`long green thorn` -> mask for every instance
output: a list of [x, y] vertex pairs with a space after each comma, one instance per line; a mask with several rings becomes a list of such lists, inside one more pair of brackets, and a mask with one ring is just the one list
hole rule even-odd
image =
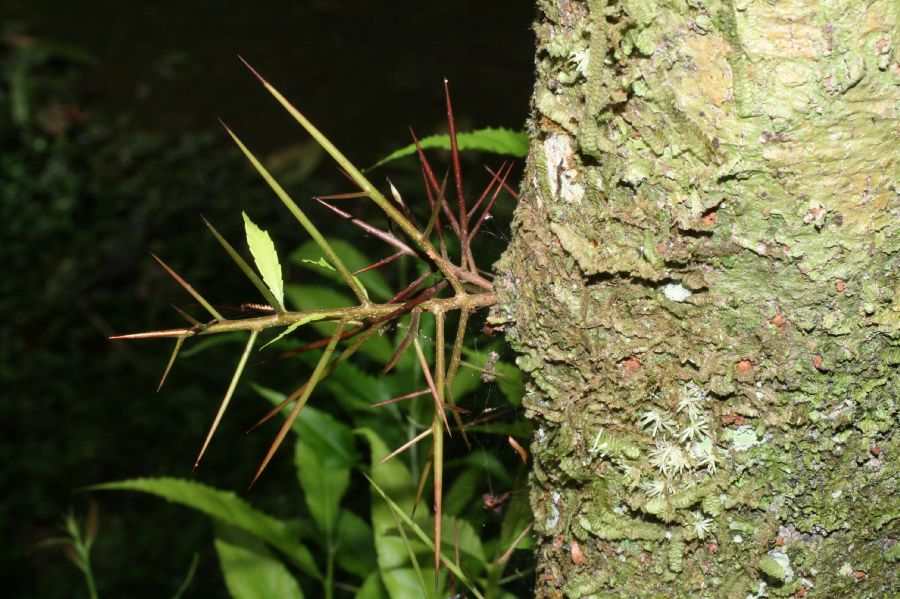
[[252, 487], [258, 479], [274, 455], [305, 404], [321, 378], [324, 372], [341, 336], [345, 324], [343, 320], [334, 331], [328, 345], [325, 349], [302, 393], [298, 398], [292, 410], [269, 449], [248, 488]]
[[163, 261], [155, 254], [151, 252], [151, 254], [158, 263], [188, 292], [216, 319], [222, 321], [227, 320], [189, 284]]
[[457, 293], [462, 293], [463, 289], [451, 265], [439, 255], [429, 243], [421, 238], [421, 233], [402, 213], [397, 207], [384, 196], [340, 150], [295, 107], [245, 60], [238, 56], [241, 61], [283, 107], [316, 141], [338, 164], [350, 177], [400, 228], [440, 269], [450, 281]]
[[185, 339], [185, 337], [178, 337], [172, 353], [157, 388], [157, 393], [160, 391], [169, 373], [180, 350]]
[[323, 252], [328, 260], [334, 267], [354, 293], [362, 305], [369, 305], [370, 301], [361, 287], [327, 241], [296, 203], [238, 137], [225, 123], [220, 120], [221, 124], [249, 161], [283, 203], [299, 222]]
[[401, 453], [419, 441], [432, 434], [433, 430], [431, 428], [423, 430], [423, 432], [399, 447], [391, 453], [383, 458], [377, 465], [380, 465], [388, 461]]
[[[433, 500], [435, 516], [434, 530], [435, 542], [434, 562], [435, 574], [435, 591], [437, 596], [438, 588], [437, 572], [440, 564], [440, 551], [442, 531], [442, 507], [443, 485], [443, 430], [440, 416], [442, 416], [446, 425], [446, 416], [442, 409], [440, 415], [436, 409], [433, 416], [432, 428], [434, 437], [433, 442]], [[443, 408], [446, 382], [445, 349], [445, 324], [444, 313], [440, 311], [434, 312], [436, 324], [435, 339], [435, 385], [438, 391], [437, 406]], [[449, 424], [447, 428], [449, 433]]]
[[201, 217], [208, 228], [240, 269], [260, 292], [268, 303], [279, 312], [284, 312], [285, 309], [283, 305], [272, 293], [252, 268], [234, 248], [215, 228], [205, 217]]
[[[376, 491], [409, 529], [413, 531], [418, 538], [425, 544], [427, 548], [434, 549], [435, 544], [415, 521], [410, 518], [385, 492], [372, 478], [364, 473], [365, 477]], [[464, 584], [469, 588], [474, 596], [478, 599], [484, 599], [484, 597], [474, 584], [454, 562], [440, 552], [440, 558], [449, 571], [450, 571]]]
[[211, 427], [195, 462], [194, 469], [198, 466], [218, 426], [235, 390], [250, 353], [258, 335], [258, 331], [252, 330], [250, 336], [236, 368], [228, 388]]

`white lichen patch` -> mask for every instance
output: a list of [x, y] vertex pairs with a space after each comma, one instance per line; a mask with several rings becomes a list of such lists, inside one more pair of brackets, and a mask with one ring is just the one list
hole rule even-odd
[[680, 303], [685, 301], [692, 296], [692, 292], [688, 289], [679, 283], [669, 283], [665, 285], [662, 288], [664, 296], [671, 301]]
[[730, 441], [732, 449], [739, 452], [746, 451], [755, 446], [761, 444], [754, 428], [748, 425], [743, 425], [734, 429], [725, 431], [723, 435], [726, 441]]
[[580, 204], [584, 197], [585, 191], [583, 185], [577, 182], [579, 177], [573, 157], [575, 153], [571, 138], [567, 135], [557, 134], [550, 134], [544, 142], [544, 146], [546, 161], [546, 171], [549, 175], [549, 187], [552, 195], [572, 204]]
[[658, 469], [664, 476], [669, 477], [683, 472], [690, 465], [687, 457], [681, 447], [675, 444], [668, 442], [658, 442], [654, 450], [650, 452], [649, 456], [651, 465]]

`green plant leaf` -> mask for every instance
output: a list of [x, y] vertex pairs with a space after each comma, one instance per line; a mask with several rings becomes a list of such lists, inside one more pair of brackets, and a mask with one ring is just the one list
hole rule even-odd
[[[307, 241], [290, 254], [289, 258], [291, 262], [305, 269], [313, 271], [335, 282], [344, 282], [340, 275], [322, 254], [320, 249], [313, 241]], [[351, 243], [342, 239], [328, 237], [328, 241], [334, 251], [352, 273], [361, 269], [376, 261], [371, 257], [366, 255]], [[355, 276], [359, 283], [377, 300], [386, 301], [394, 295], [384, 276], [376, 268]]]
[[[476, 131], [457, 133], [457, 141], [459, 150], [473, 150], [494, 153], [522, 158], [527, 156], [529, 148], [529, 142], [526, 131], [520, 130], [512, 130], [504, 128], [484, 128]], [[424, 149], [435, 148], [450, 149], [451, 145], [449, 135], [432, 135], [419, 140], [420, 146]], [[416, 153], [416, 144], [410, 144], [392, 153], [379, 161], [367, 170], [372, 170], [388, 162]]]
[[308, 323], [324, 319], [326, 315], [320, 314], [311, 314], [301, 318], [287, 327], [278, 335], [267, 343], [260, 347], [261, 350], [270, 345], [275, 343], [293, 332], [301, 326]]
[[303, 599], [303, 594], [299, 585], [288, 569], [267, 550], [264, 544], [237, 528], [217, 524], [214, 544], [229, 593], [235, 599], [267, 599], [273, 597], [284, 599]]
[[388, 599], [387, 593], [381, 580], [380, 573], [376, 570], [368, 574], [359, 590], [355, 596], [355, 599]]
[[248, 245], [257, 267], [264, 281], [274, 297], [278, 300], [279, 305], [283, 305], [284, 295], [282, 272], [277, 252], [273, 243], [268, 233], [261, 229], [250, 220], [246, 213], [242, 213]]
[[[331, 288], [313, 285], [286, 285], [285, 292], [291, 304], [301, 311], [308, 311], [346, 307], [354, 305], [353, 300], [342, 293]], [[393, 349], [387, 337], [383, 335], [375, 335], [358, 351], [380, 363], [386, 362], [392, 353]], [[321, 335], [328, 336], [333, 332], [336, 325], [334, 321], [321, 320], [312, 323], [311, 327]]]
[[373, 532], [368, 523], [354, 513], [346, 509], [341, 511], [338, 519], [337, 528], [336, 559], [338, 565], [346, 571], [364, 578], [377, 569]]
[[[525, 389], [521, 371], [514, 365], [499, 360], [495, 362], [494, 371], [496, 375], [495, 382], [510, 404], [519, 407], [522, 405], [522, 399]], [[479, 367], [483, 367], [488, 363], [489, 357], [489, 351], [477, 351], [464, 346], [463, 351], [465, 356], [468, 361]]]
[[233, 493], [216, 489], [196, 482], [173, 478], [142, 478], [94, 485], [85, 490], [127, 490], [148, 493], [192, 508], [243, 530], [251, 534], [282, 552], [300, 569], [318, 579], [322, 578], [319, 568], [309, 550], [291, 534], [286, 523], [257, 510]]
[[305, 442], [302, 436], [295, 446], [295, 465], [300, 485], [304, 492], [305, 502], [320, 531], [326, 534], [326, 538], [332, 538], [340, 511], [340, 503], [349, 485], [350, 479], [350, 467], [337, 467], [325, 464], [327, 455], [320, 454], [314, 446]]

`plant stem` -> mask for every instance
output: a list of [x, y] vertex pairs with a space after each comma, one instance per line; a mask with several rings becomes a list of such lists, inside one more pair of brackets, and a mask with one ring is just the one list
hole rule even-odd
[[445, 350], [444, 346], [445, 332], [444, 311], [435, 311], [436, 327], [435, 354], [435, 384], [438, 396], [434, 412], [432, 428], [433, 442], [433, 456], [434, 512], [435, 522], [434, 527], [435, 543], [434, 560], [435, 588], [436, 596], [438, 591], [442, 524], [443, 449], [443, 421], [441, 412], [438, 408], [444, 404], [445, 388]]

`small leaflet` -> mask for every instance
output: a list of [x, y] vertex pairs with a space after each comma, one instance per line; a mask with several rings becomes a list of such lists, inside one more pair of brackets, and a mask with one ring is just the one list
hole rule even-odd
[[266, 285], [282, 306], [284, 301], [282, 272], [278, 256], [273, 242], [267, 232], [261, 229], [251, 221], [247, 214], [242, 212], [245, 226], [245, 231], [249, 248], [255, 263]]

